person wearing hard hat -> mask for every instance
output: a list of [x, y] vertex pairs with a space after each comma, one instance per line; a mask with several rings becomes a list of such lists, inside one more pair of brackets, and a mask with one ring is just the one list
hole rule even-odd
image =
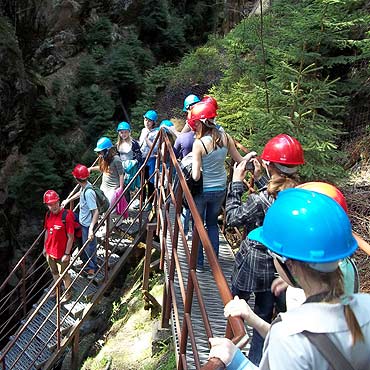
[[[345, 294], [342, 274], [338, 263], [344, 258], [353, 254], [357, 248], [357, 241], [353, 236], [349, 219], [343, 208], [332, 198], [324, 194], [304, 189], [295, 188], [281, 191], [276, 200], [268, 210], [262, 225], [249, 233], [248, 238], [266, 247], [280, 276], [290, 285], [302, 288], [307, 298], [301, 306], [281, 314], [271, 325], [254, 313], [245, 301], [236, 297], [225, 306], [224, 316], [240, 316], [251, 326], [260, 332], [265, 339], [262, 359], [258, 368], [265, 370], [288, 370], [303, 369], [308, 370], [351, 369], [364, 370], [369, 368], [370, 358], [370, 294]], [[219, 358], [228, 370], [257, 369], [236, 347], [231, 341], [225, 338], [210, 338], [211, 348], [209, 357]]]
[[[271, 290], [277, 297], [286, 290], [286, 304], [288, 310], [300, 305], [305, 301], [306, 297], [303, 290], [299, 288], [295, 288], [286, 283], [280, 276], [273, 281], [271, 288]], [[344, 293], [349, 295], [358, 292], [359, 286], [359, 278], [357, 268], [355, 262], [350, 256], [340, 261], [339, 264], [340, 269], [343, 275]], [[348, 213], [348, 209], [346, 200], [342, 192], [338, 188], [331, 184], [323, 182], [308, 182], [296, 186], [300, 188], [313, 191], [324, 194], [331, 197], [340, 204], [346, 213]]]
[[[123, 169], [125, 173], [124, 178], [124, 185], [127, 185], [132, 179], [137, 172], [143, 161], [142, 155], [138, 141], [132, 138], [131, 133], [131, 126], [128, 122], [122, 121], [118, 125], [116, 130], [118, 134], [118, 139], [116, 145], [119, 156], [122, 162]], [[131, 198], [130, 191], [140, 187], [140, 179], [138, 176], [131, 187], [125, 195], [127, 202], [129, 203]]]
[[[44, 225], [45, 232], [44, 243], [44, 253], [51, 271], [54, 282], [56, 282], [66, 269], [69, 264], [74, 238], [74, 217], [72, 212], [66, 212], [65, 218], [63, 221], [63, 209], [60, 204], [60, 198], [57, 192], [53, 190], [47, 190], [43, 196], [43, 203], [47, 206], [48, 210], [45, 216]], [[69, 288], [71, 284], [71, 279], [68, 273], [66, 273], [63, 278], [65, 290], [64, 296], [62, 298], [62, 302], [65, 302], [71, 299], [72, 293]], [[56, 294], [54, 290], [50, 296], [54, 298]]]
[[[158, 118], [158, 113], [154, 110], [149, 110], [143, 115], [144, 123], [144, 127], [141, 132], [139, 142], [143, 158], [144, 159], [146, 158], [153, 146], [153, 143], [158, 133], [156, 126]], [[148, 181], [147, 187], [148, 187], [147, 193], [145, 187], [143, 197], [145, 198], [147, 194], [148, 201], [144, 211], [150, 211], [152, 208], [152, 203], [153, 199], [148, 200], [154, 192], [154, 177], [150, 177], [153, 175], [155, 168], [157, 147], [157, 143], [151, 152], [149, 160], [148, 160], [145, 168], [144, 179]], [[136, 208], [140, 207], [137, 204]]]
[[[233, 160], [238, 163], [249, 159], [257, 153], [253, 152], [248, 153], [245, 158], [240, 155], [235, 146], [233, 139], [227, 134], [216, 127], [215, 120], [217, 113], [215, 105], [211, 102], [200, 102], [193, 105], [188, 113], [188, 124], [195, 133], [196, 138], [193, 145], [192, 177], [194, 181], [199, 181], [202, 177], [202, 189], [201, 193], [194, 196], [194, 201], [206, 227], [210, 241], [217, 257], [219, 252], [219, 240], [218, 217], [226, 194], [227, 176], [225, 166], [226, 155], [229, 153]], [[199, 273], [204, 271], [204, 258], [202, 245], [200, 245], [197, 263], [197, 270]]]
[[[88, 180], [90, 174], [89, 170], [85, 165], [77, 164], [73, 169], [72, 174], [77, 182], [81, 187], [81, 191], [62, 202], [66, 205], [70, 201], [80, 198], [79, 209], [79, 220], [82, 230], [82, 241], [83, 245], [88, 241], [89, 241], [81, 255], [81, 258], [85, 265], [84, 270], [87, 274], [87, 279], [94, 279], [95, 274], [98, 269], [96, 249], [97, 245], [97, 241], [94, 232], [94, 228], [98, 220], [99, 214], [95, 191], [93, 191], [91, 183]], [[87, 191], [88, 189], [92, 189], [91, 191]]]
[[[262, 168], [259, 160], [255, 157], [250, 163], [253, 176], [259, 192], [249, 194], [245, 202], [241, 201], [245, 189], [243, 182], [248, 167], [244, 164], [235, 165], [232, 181], [229, 186], [226, 202], [226, 221], [227, 225], [235, 227], [243, 226], [249, 231], [261, 225], [268, 209], [275, 200], [280, 191], [297, 185], [299, 180], [297, 175], [298, 167], [304, 163], [303, 149], [298, 140], [286, 134], [280, 134], [269, 140], [264, 147], [261, 157], [267, 176], [262, 176]], [[271, 290], [271, 285], [275, 278], [276, 272], [272, 259], [263, 245], [246, 237], [242, 242], [240, 248], [235, 257], [235, 262], [231, 279], [232, 287], [232, 293], [248, 301], [253, 292], [255, 297], [255, 312], [267, 322], [271, 322], [275, 306], [280, 310], [285, 310], [285, 296], [275, 297]], [[262, 356], [263, 339], [256, 329], [253, 333], [249, 354], [249, 358], [257, 366]]]

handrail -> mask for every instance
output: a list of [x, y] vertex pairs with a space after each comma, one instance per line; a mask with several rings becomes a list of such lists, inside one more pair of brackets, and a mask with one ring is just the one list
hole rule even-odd
[[[61, 307], [60, 303], [62, 298], [67, 294], [67, 291], [61, 294], [61, 285], [65, 275], [81, 254], [88, 243], [88, 240], [81, 248], [78, 253], [73, 255], [67, 268], [52, 285], [50, 289], [41, 300], [30, 316], [27, 318], [26, 322], [22, 325], [13, 338], [5, 347], [0, 356], [0, 363], [5, 367], [5, 357], [8, 352], [15, 344], [30, 323], [40, 311], [42, 307], [49, 298], [52, 291], [56, 290], [57, 294], [57, 303], [44, 320], [25, 348], [19, 354], [11, 368], [13, 368], [20, 360], [23, 354], [40, 331], [42, 327], [47, 321], [55, 311], [57, 319], [57, 327], [37, 355], [40, 355], [52, 338], [57, 336], [57, 350], [66, 345], [72, 336], [62, 341], [61, 326], [66, 317], [71, 313], [78, 300], [83, 297], [84, 293], [92, 283], [91, 280], [80, 294], [75, 303], [68, 311], [61, 320]], [[110, 207], [98, 223], [94, 233], [104, 224], [120, 200], [126, 193], [138, 176], [144, 171], [148, 159], [147, 157], [137, 173], [126, 187], [122, 193]], [[99, 268], [97, 272], [104, 271], [104, 281], [107, 282], [108, 266], [108, 261], [109, 257], [115, 250], [117, 246], [108, 252], [108, 241], [111, 231], [107, 223], [106, 235], [103, 243], [105, 247], [105, 261]], [[145, 182], [131, 200], [124, 211], [126, 211], [135, 199], [140, 196], [142, 198], [143, 187], [147, 183]], [[72, 282], [70, 289], [72, 289], [73, 283], [77, 280], [85, 266], [93, 256], [91, 256], [85, 263]], [[142, 210], [139, 213], [128, 228], [128, 231], [137, 219], [141, 217]], [[17, 268], [23, 264], [25, 259], [23, 257], [17, 265]], [[96, 294], [102, 295], [101, 288]], [[75, 187], [71, 194], [73, 194], [78, 188]], [[30, 366], [31, 367], [35, 364], [36, 358]], [[37, 240], [40, 241], [41, 233]], [[86, 309], [86, 315], [90, 311]], [[57, 354], [53, 357], [57, 358]], [[116, 220], [119, 221], [120, 217]]]
[[[202, 296], [196, 271], [196, 264], [199, 245], [201, 241], [210, 266], [215, 284], [223, 303], [227, 303], [233, 298], [227, 282], [214, 251], [203, 223], [188, 187], [183, 174], [166, 133], [161, 129], [160, 149], [158, 152], [157, 169], [161, 168], [161, 177], [156, 179], [158, 183], [156, 187], [158, 204], [157, 209], [159, 227], [161, 231], [161, 268], [167, 263], [169, 286], [164, 293], [164, 302], [162, 324], [167, 326], [170, 316], [171, 306], [174, 311], [176, 323], [180, 325], [177, 309], [178, 303], [175, 298], [173, 288], [174, 284], [175, 270], [180, 288], [182, 300], [181, 304], [184, 308], [184, 316], [181, 328], [181, 333], [178, 333], [179, 341], [179, 349], [178, 370], [187, 368], [186, 357], [186, 349], [189, 338], [194, 356], [194, 362], [197, 369], [201, 368], [195, 341], [193, 325], [191, 315], [194, 293], [197, 298], [202, 319], [208, 339], [213, 336], [212, 330], [208, 319], [207, 308]], [[193, 236], [191, 250], [189, 247], [185, 237], [180, 217], [183, 196], [186, 198], [193, 218]], [[245, 327], [242, 319], [234, 317], [228, 319], [230, 330], [225, 327], [225, 334], [229, 334], [236, 343], [242, 341], [245, 345], [246, 337]], [[187, 282], [185, 282], [180, 267], [177, 251], [178, 240], [179, 236], [183, 240], [188, 272]], [[175, 210], [175, 222], [172, 226], [169, 214], [169, 198]], [[172, 180], [173, 171], [177, 175], [179, 183], [176, 194], [173, 189]], [[168, 232], [171, 240], [171, 253], [168, 249], [166, 241]], [[170, 168], [167, 167], [168, 159]]]

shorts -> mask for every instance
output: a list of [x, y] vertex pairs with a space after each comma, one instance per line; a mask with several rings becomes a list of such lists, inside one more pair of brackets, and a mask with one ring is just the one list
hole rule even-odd
[[48, 264], [53, 275], [59, 275], [63, 273], [69, 264], [69, 262], [62, 262], [61, 259], [55, 259], [47, 254], [46, 257]]

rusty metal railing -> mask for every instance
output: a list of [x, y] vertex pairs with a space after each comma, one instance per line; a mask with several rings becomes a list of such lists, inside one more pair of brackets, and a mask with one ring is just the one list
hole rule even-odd
[[[202, 365], [199, 358], [194, 332], [200, 330], [199, 326], [194, 326], [192, 318], [193, 301], [196, 297], [207, 338], [213, 337], [211, 325], [208, 318], [207, 305], [203, 298], [199, 282], [199, 276], [196, 272], [197, 259], [199, 246], [201, 242], [209, 263], [216, 288], [224, 305], [232, 299], [232, 295], [225, 277], [195, 204], [166, 133], [162, 131], [160, 144], [161, 150], [158, 150], [157, 168], [159, 175], [156, 179], [158, 232], [160, 236], [161, 248], [161, 268], [164, 269], [166, 263], [168, 271], [168, 283], [164, 291], [162, 319], [162, 326], [168, 326], [172, 311], [176, 322], [176, 327], [181, 329], [177, 334], [179, 341], [178, 369], [187, 369], [187, 346], [189, 341], [192, 348], [193, 360], [196, 368], [200, 369]], [[244, 345], [248, 339], [243, 321], [239, 318], [228, 318], [228, 324], [225, 328], [225, 335], [240, 345]], [[182, 200], [184, 196], [187, 200], [193, 220], [193, 227], [192, 246], [188, 245], [181, 220]], [[179, 238], [182, 239], [186, 257], [187, 280], [185, 280], [180, 265], [178, 251]], [[175, 275], [176, 273], [181, 294], [181, 302], [176, 302], [175, 289]], [[178, 317], [178, 305], [184, 306], [184, 317]], [[173, 183], [173, 177], [175, 173], [178, 178], [179, 186], [174, 190]], [[170, 204], [174, 209], [174, 223], [170, 215]], [[207, 366], [213, 369], [220, 364], [214, 364], [214, 359]], [[171, 250], [167, 247], [171, 243]], [[166, 244], [169, 238], [170, 243]]]
[[[69, 331], [68, 335], [64, 337], [61, 329], [64, 322], [76, 305], [84, 296], [89, 287], [93, 284], [93, 280], [89, 281], [75, 300], [73, 304], [62, 317], [61, 306], [62, 300], [80, 276], [91, 259], [95, 256], [96, 252], [88, 258], [72, 280], [71, 286], [62, 293], [62, 287], [63, 279], [70, 269], [77, 261], [86, 248], [88, 241], [79, 249], [78, 253], [74, 253], [68, 267], [47, 292], [13, 337], [1, 352], [0, 359], [0, 366], [4, 369], [16, 369], [17, 365], [28, 348], [52, 315], [56, 316], [56, 328], [45, 343], [38, 350], [36, 357], [29, 365], [29, 369], [33, 367], [37, 359], [49, 344], [52, 348], [52, 342], [56, 339], [56, 350], [43, 367], [47, 369], [51, 367], [62, 351], [75, 337], [78, 342], [79, 329], [84, 319], [89, 313], [94, 304], [103, 294], [109, 283], [118, 272], [142, 236], [136, 238], [111, 271], [109, 271], [109, 258], [116, 250], [109, 247], [109, 240], [111, 232], [107, 221], [116, 206], [129, 190], [133, 182], [140, 176], [143, 180], [140, 188], [131, 199], [123, 213], [125, 213], [136, 199], [140, 199], [140, 205], [144, 206], [155, 198], [155, 193], [144, 205], [143, 190], [150, 178], [144, 182], [143, 172], [148, 161], [149, 155], [136, 174], [127, 185], [124, 190], [103, 216], [98, 223], [94, 233], [105, 225], [106, 234], [102, 243], [105, 251], [104, 261], [99, 267], [95, 275], [102, 273], [104, 277], [104, 284], [97, 291], [84, 311], [83, 316]], [[31, 270], [25, 268], [26, 260], [37, 248], [41, 249], [39, 244], [43, 239], [44, 231], [42, 231], [35, 241], [11, 272], [0, 288], [0, 303], [12, 301], [14, 293], [20, 290], [24, 295], [19, 300], [24, 318], [28, 312], [26, 308], [28, 293], [26, 282], [28, 277], [35, 273], [35, 262], [31, 264]], [[19, 353], [12, 365], [8, 366], [5, 359], [8, 352], [16, 345], [17, 341], [32, 321], [41, 311], [43, 306], [49, 299], [54, 290], [56, 294], [56, 304], [44, 319], [25, 347]], [[139, 220], [140, 225], [139, 230], [143, 229], [142, 207], [131, 223], [126, 229], [125, 236], [134, 223]], [[21, 270], [21, 278], [17, 285], [10, 292], [6, 291], [9, 281], [18, 275]], [[74, 341], [73, 346], [74, 352], [78, 351], [78, 344]], [[72, 190], [69, 198], [78, 190], [79, 185]], [[154, 143], [151, 153], [159, 138], [159, 134]], [[45, 265], [43, 273], [47, 273], [48, 269]], [[77, 367], [78, 362], [75, 358], [74, 362]], [[121, 216], [117, 218], [116, 222], [120, 221]], [[39, 258], [44, 258], [40, 252]], [[17, 329], [13, 326], [12, 330]]]

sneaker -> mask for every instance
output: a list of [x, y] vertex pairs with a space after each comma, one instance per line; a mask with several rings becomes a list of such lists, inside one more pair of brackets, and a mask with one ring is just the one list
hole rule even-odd
[[95, 271], [92, 269], [91, 269], [87, 271], [87, 279], [91, 280], [94, 279], [95, 275]]
[[139, 209], [140, 205], [140, 203], [139, 199], [135, 199], [132, 203], [130, 208], [135, 209], [135, 210]]

